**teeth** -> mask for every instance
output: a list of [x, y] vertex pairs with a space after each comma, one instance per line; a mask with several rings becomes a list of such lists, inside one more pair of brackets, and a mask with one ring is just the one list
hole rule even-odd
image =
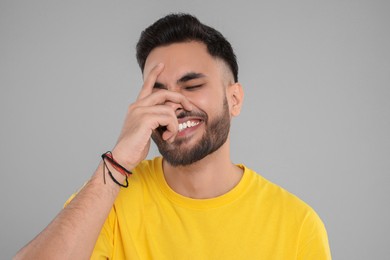
[[187, 122], [182, 122], [184, 123], [179, 124], [179, 132], [183, 131], [184, 129], [192, 127], [197, 125], [201, 122], [198, 122], [200, 121], [196, 122], [188, 120]]

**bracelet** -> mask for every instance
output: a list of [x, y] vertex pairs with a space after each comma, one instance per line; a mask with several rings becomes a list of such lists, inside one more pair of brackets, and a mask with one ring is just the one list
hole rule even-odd
[[108, 151], [102, 155], [102, 159], [104, 160], [108, 160], [110, 163], [115, 169], [116, 170], [123, 175], [128, 177], [128, 176], [132, 174], [132, 172], [128, 170], [117, 162], [114, 158], [111, 151]]
[[[106, 184], [105, 175], [105, 169], [107, 169], [109, 175], [113, 182], [122, 187], [127, 188], [129, 184], [128, 183], [128, 176], [132, 174], [132, 172], [128, 170], [117, 162], [114, 158], [111, 151], [109, 151], [101, 155], [103, 162], [104, 165], [103, 172], [104, 183]], [[106, 162], [106, 159], [114, 169], [120, 173], [125, 176], [125, 184], [123, 184], [116, 180], [109, 168]]]

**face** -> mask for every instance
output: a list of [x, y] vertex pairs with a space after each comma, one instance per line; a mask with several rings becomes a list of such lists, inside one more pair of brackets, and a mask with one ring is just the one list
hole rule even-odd
[[229, 106], [229, 102], [226, 95], [227, 87], [232, 80], [226, 65], [221, 61], [212, 57], [208, 53], [205, 45], [197, 42], [189, 42], [187, 43], [178, 43], [156, 48], [151, 52], [146, 61], [144, 73], [145, 78], [152, 68], [160, 63], [164, 63], [164, 69], [157, 79], [154, 91], [161, 91], [161, 89], [178, 92], [185, 96], [193, 105], [194, 109], [191, 111], [184, 110], [180, 104], [176, 104], [168, 101], [164, 104], [173, 107], [177, 116], [179, 127], [179, 131], [173, 143], [168, 143], [161, 138], [164, 131], [164, 127], [159, 127], [153, 132], [152, 137], [164, 159], [173, 166], [183, 166], [191, 164], [200, 160], [217, 150], [225, 143], [228, 138], [231, 118]]

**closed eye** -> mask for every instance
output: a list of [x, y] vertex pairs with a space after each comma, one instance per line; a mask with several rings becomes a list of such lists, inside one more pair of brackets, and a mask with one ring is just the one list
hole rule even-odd
[[204, 85], [202, 84], [198, 85], [184, 87], [185, 90], [189, 91], [193, 91], [198, 89]]

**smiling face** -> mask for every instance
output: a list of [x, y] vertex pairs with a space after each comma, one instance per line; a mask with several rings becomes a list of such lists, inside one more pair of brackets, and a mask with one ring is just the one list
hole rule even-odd
[[224, 62], [209, 55], [204, 44], [197, 42], [187, 42], [185, 43], [178, 43], [156, 48], [151, 52], [146, 61], [144, 73], [145, 78], [153, 67], [160, 63], [164, 63], [164, 69], [156, 80], [154, 91], [165, 89], [178, 92], [185, 96], [193, 105], [194, 109], [190, 111], [184, 110], [181, 105], [168, 101], [164, 104], [171, 106], [175, 111], [178, 119], [179, 131], [173, 143], [168, 143], [162, 139], [163, 126], [153, 132], [152, 137], [164, 159], [173, 166], [188, 165], [200, 160], [217, 150], [228, 140], [232, 113], [230, 107], [234, 104], [234, 99], [228, 98], [229, 88], [233, 83], [233, 77]]

